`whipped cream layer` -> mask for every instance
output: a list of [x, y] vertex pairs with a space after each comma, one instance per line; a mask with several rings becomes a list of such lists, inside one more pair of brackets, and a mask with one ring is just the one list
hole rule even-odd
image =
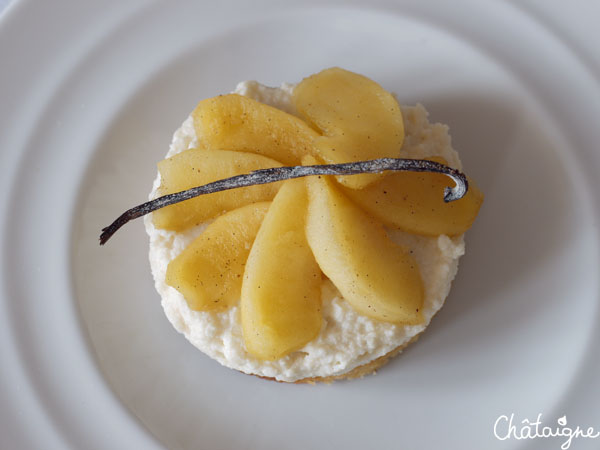
[[[464, 236], [450, 237], [446, 236], [428, 237], [414, 235], [396, 230], [388, 230], [390, 237], [396, 242], [409, 248], [418, 263], [425, 290], [423, 312], [424, 324], [412, 326], [401, 326], [377, 321], [358, 314], [327, 278], [322, 285], [323, 322], [319, 336], [301, 349], [275, 361], [263, 361], [255, 358], [246, 352], [242, 332], [239, 307], [235, 306], [224, 312], [202, 312], [190, 310], [183, 296], [164, 282], [168, 263], [207, 227], [208, 222], [181, 233], [154, 228], [151, 215], [147, 215], [143, 220], [150, 239], [149, 257], [156, 288], [161, 297], [165, 313], [172, 325], [200, 350], [223, 365], [250, 374], [274, 378], [280, 381], [292, 382], [306, 378], [343, 375], [407, 343], [426, 328], [432, 318], [443, 305], [458, 268], [458, 260], [464, 253]], [[445, 158], [450, 166], [461, 169], [461, 165], [457, 152], [452, 149], [447, 125], [431, 124], [423, 106], [402, 106], [405, 130], [402, 157], [423, 158], [437, 155]], [[279, 88], [270, 88], [253, 81], [240, 83], [234, 91], [293, 114], [295, 110], [291, 97], [294, 85], [284, 84]], [[174, 135], [166, 158], [188, 149], [196, 147], [203, 137], [195, 134], [192, 118], [188, 117]], [[150, 194], [151, 199], [156, 197], [160, 179], [159, 173]]]

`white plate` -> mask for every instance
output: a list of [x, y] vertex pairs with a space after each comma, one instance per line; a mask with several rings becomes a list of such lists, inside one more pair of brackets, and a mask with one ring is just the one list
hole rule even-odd
[[[505, 2], [372, 2], [370, 7], [344, 2], [229, 2], [107, 1], [91, 3], [65, 0], [52, 2], [19, 1], [0, 21], [0, 137], [2, 210], [0, 349], [2, 358], [0, 442], [3, 448], [414, 448], [559, 448], [562, 439], [496, 440], [493, 425], [502, 413], [533, 420], [540, 412], [549, 426], [564, 414], [571, 425], [600, 427], [598, 396], [598, 219], [595, 175], [600, 168], [599, 80], [565, 44], [522, 11]], [[98, 231], [125, 209], [145, 200], [155, 174], [155, 163], [165, 154], [171, 135], [199, 99], [230, 91], [240, 79], [256, 79], [271, 85], [300, 78], [334, 64], [368, 75], [398, 94], [403, 103], [423, 102], [434, 120], [448, 123], [467, 170], [486, 194], [486, 202], [466, 241], [468, 249], [448, 302], [422, 339], [373, 377], [330, 385], [300, 386], [273, 383], [225, 369], [198, 352], [171, 328], [163, 314], [149, 274], [146, 237], [140, 220], [123, 228], [104, 249], [97, 245]], [[578, 438], [571, 448], [591, 448], [600, 442]]]

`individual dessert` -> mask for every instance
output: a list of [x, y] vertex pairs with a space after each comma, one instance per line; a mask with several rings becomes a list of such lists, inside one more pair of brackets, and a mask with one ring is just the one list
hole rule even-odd
[[[446, 175], [422, 172], [388, 172], [337, 176], [314, 176], [258, 185], [204, 195], [159, 209], [143, 218], [150, 241], [150, 265], [168, 320], [196, 347], [225, 366], [250, 374], [286, 382], [323, 381], [360, 376], [374, 371], [415, 339], [443, 304], [457, 270], [458, 259], [464, 252], [463, 234], [474, 221], [484, 196], [470, 179], [467, 195], [450, 203], [443, 202], [444, 188], [452, 184]], [[429, 123], [423, 106], [401, 107], [393, 96], [369, 78], [334, 67], [307, 78], [295, 85], [268, 88], [255, 82], [240, 83], [234, 93], [201, 101], [174, 136], [165, 160], [158, 164], [159, 172], [150, 195], [151, 199], [259, 169], [287, 166], [333, 164], [388, 158], [428, 159], [461, 170], [461, 165], [444, 125]]]

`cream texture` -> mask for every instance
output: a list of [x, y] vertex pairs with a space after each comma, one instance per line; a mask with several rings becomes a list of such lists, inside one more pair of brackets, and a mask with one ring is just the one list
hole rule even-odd
[[[419, 266], [425, 288], [425, 297], [423, 311], [424, 323], [416, 326], [401, 326], [380, 322], [358, 314], [341, 296], [333, 284], [327, 280], [322, 284], [323, 322], [319, 336], [300, 350], [275, 361], [261, 361], [246, 353], [240, 322], [239, 307], [235, 306], [224, 312], [200, 312], [190, 310], [183, 296], [176, 290], [165, 283], [167, 264], [207, 227], [207, 223], [181, 233], [156, 229], [149, 214], [144, 220], [150, 243], [149, 257], [156, 288], [162, 299], [162, 306], [172, 325], [200, 350], [223, 365], [246, 373], [275, 378], [280, 381], [291, 382], [306, 378], [342, 375], [383, 355], [404, 344], [423, 331], [444, 303], [457, 270], [459, 257], [465, 253], [463, 236], [451, 238], [447, 236], [427, 237], [413, 235], [395, 230], [387, 230], [394, 241], [410, 248]], [[458, 155], [452, 148], [446, 125], [429, 123], [426, 110], [420, 104], [413, 107], [402, 106], [406, 133], [403, 149], [403, 157], [420, 158], [437, 155], [444, 157], [452, 167], [462, 168]], [[269, 88], [252, 81], [240, 83], [234, 91], [291, 113], [295, 113], [291, 99], [294, 85], [284, 84], [279, 88]], [[196, 146], [203, 136], [196, 136], [192, 120], [190, 116], [174, 134], [167, 157]], [[158, 174], [149, 198], [156, 197], [160, 179]]]

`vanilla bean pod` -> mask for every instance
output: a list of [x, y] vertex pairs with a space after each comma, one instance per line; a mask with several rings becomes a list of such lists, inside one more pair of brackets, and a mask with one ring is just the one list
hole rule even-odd
[[191, 188], [180, 192], [169, 194], [141, 204], [126, 211], [107, 227], [103, 228], [100, 237], [100, 245], [104, 245], [116, 231], [128, 222], [132, 220], [164, 207], [202, 195], [238, 188], [270, 183], [296, 178], [318, 175], [353, 175], [365, 173], [380, 173], [386, 171], [398, 171], [431, 172], [443, 174], [451, 178], [455, 183], [455, 187], [446, 187], [444, 191], [444, 201], [448, 202], [460, 199], [465, 195], [468, 189], [468, 183], [464, 174], [457, 170], [436, 162], [426, 160], [391, 158], [383, 158], [372, 160], [338, 164], [331, 164], [304, 166], [291, 166], [262, 169], [220, 180], [201, 186]]

